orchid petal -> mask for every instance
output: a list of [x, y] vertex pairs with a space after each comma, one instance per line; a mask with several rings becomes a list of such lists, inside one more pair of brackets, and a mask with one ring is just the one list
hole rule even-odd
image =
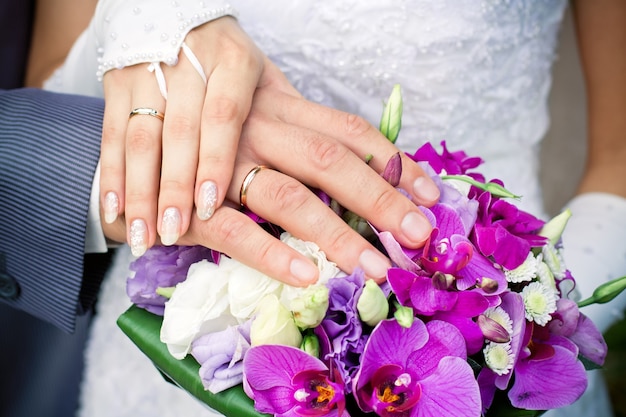
[[608, 347], [601, 333], [593, 321], [583, 314], [580, 314], [576, 331], [568, 338], [579, 347], [580, 353], [581, 355], [599, 365], [603, 365], [607, 355]]
[[520, 360], [515, 368], [515, 381], [508, 395], [514, 407], [532, 410], [544, 410], [562, 407], [573, 403], [583, 394], [587, 386], [587, 379], [584, 367], [575, 354], [560, 346], [554, 346], [554, 355], [550, 358], [538, 361], [530, 360]]

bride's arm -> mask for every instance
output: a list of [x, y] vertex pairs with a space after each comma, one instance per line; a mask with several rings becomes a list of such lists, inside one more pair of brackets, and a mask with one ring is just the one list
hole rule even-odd
[[[588, 137], [588, 151], [585, 172], [574, 199], [566, 205], [574, 213], [564, 234], [565, 258], [567, 266], [571, 269], [583, 298], [588, 296], [601, 283], [626, 274], [626, 161], [626, 2], [619, 0], [574, 1], [574, 12], [579, 48], [587, 95]], [[621, 318], [626, 304], [626, 293], [622, 295], [607, 305], [594, 305], [586, 307], [583, 312], [592, 318], [601, 329], [605, 330], [617, 319]]]
[[41, 87], [46, 79], [50, 77], [53, 71], [62, 64], [76, 39], [87, 26], [95, 9], [97, 0], [36, 0], [33, 28], [26, 72], [25, 85], [29, 87]]
[[580, 0], [573, 3], [580, 55], [586, 85], [588, 124], [588, 151], [586, 171], [579, 188], [578, 193], [593, 192], [606, 192], [626, 197], [626, 6], [626, 2], [619, 0], [598, 0], [590, 1]]

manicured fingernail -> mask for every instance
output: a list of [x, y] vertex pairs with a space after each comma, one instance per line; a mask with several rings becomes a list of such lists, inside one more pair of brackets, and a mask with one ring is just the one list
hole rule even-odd
[[147, 227], [145, 222], [141, 219], [136, 219], [132, 221], [130, 229], [130, 245], [131, 251], [134, 256], [138, 257], [142, 255], [146, 252], [147, 248]]
[[366, 276], [370, 278], [377, 279], [383, 278], [387, 276], [387, 271], [391, 266], [390, 262], [381, 254], [369, 249], [363, 251], [359, 257], [359, 265], [364, 271]]
[[213, 215], [217, 201], [217, 186], [214, 182], [210, 181], [206, 181], [200, 187], [197, 210], [197, 216], [202, 220], [207, 220]]
[[181, 217], [180, 211], [174, 207], [168, 207], [163, 213], [162, 221], [161, 226], [161, 243], [166, 246], [173, 245], [178, 239], [180, 235]]
[[305, 284], [309, 284], [313, 283], [318, 273], [318, 269], [315, 265], [310, 262], [305, 261], [300, 259], [293, 259], [290, 265], [290, 271], [293, 276], [301, 282]]
[[401, 229], [405, 236], [414, 243], [417, 244], [423, 243], [428, 237], [432, 228], [429, 222], [424, 216], [414, 212], [409, 212], [404, 218], [401, 223]]
[[439, 188], [435, 185], [433, 181], [426, 177], [418, 177], [413, 184], [413, 188], [415, 195], [425, 200], [431, 201], [435, 201], [439, 198], [440, 194]]
[[117, 219], [119, 211], [119, 199], [116, 193], [112, 191], [106, 193], [103, 206], [105, 223], [112, 224]]

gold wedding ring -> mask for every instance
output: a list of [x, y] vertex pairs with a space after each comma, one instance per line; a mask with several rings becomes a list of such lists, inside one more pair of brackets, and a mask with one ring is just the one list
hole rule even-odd
[[247, 208], [246, 201], [247, 203], [247, 192], [250, 185], [255, 177], [261, 170], [265, 169], [269, 169], [269, 167], [264, 165], [258, 165], [250, 170], [244, 179], [241, 186], [240, 191], [240, 204], [242, 208]]
[[137, 115], [147, 115], [155, 117], [162, 121], [164, 120], [164, 114], [155, 109], [144, 107], [140, 107], [132, 110], [129, 115], [129, 119]]

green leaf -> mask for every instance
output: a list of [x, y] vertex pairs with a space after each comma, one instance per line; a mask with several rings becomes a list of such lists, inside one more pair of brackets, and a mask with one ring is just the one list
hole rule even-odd
[[227, 416], [240, 417], [260, 417], [268, 415], [259, 413], [254, 408], [253, 402], [245, 393], [241, 385], [236, 386], [217, 394], [206, 391], [203, 386], [198, 373], [200, 366], [194, 358], [189, 355], [183, 360], [178, 360], [171, 356], [165, 345], [159, 339], [162, 318], [138, 307], [133, 305], [117, 319], [117, 324], [122, 330], [154, 364], [156, 368], [177, 385], [213, 409]]
[[479, 182], [468, 176], [462, 175], [445, 175], [440, 177], [444, 180], [456, 180], [465, 182], [470, 184], [478, 188], [490, 192], [494, 196], [498, 197], [507, 198], [519, 199], [522, 197], [509, 191], [505, 188], [498, 184], [493, 182], [483, 183]]

